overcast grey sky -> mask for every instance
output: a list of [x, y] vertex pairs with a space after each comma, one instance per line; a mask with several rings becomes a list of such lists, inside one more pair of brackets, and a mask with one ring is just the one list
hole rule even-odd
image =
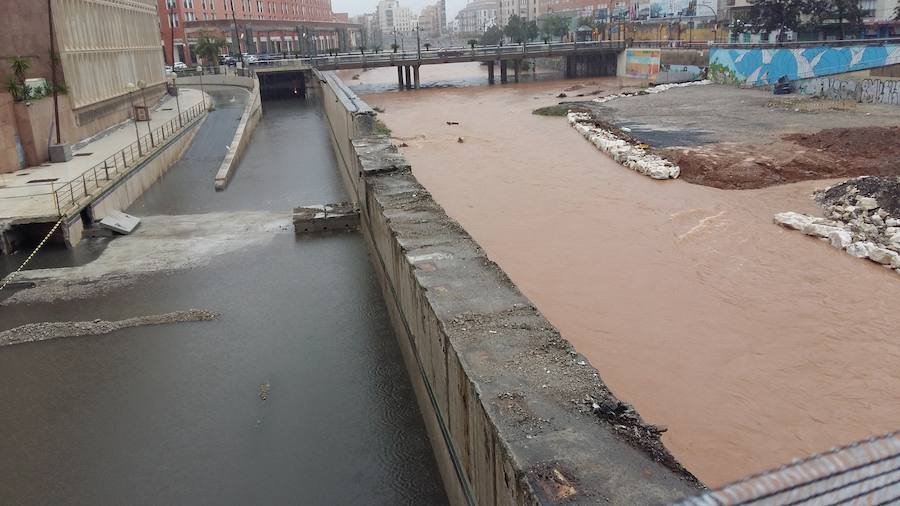
[[[378, 0], [332, 0], [333, 12], [348, 12], [352, 15], [356, 15], [374, 11], [377, 4]], [[400, 5], [408, 7], [417, 13], [425, 6], [435, 2], [435, 0], [400, 0]], [[446, 4], [448, 20], [453, 19], [458, 10], [465, 6], [467, 0], [447, 0]]]

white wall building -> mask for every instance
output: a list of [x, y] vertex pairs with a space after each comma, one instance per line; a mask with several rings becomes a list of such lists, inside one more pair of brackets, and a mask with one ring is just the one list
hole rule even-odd
[[475, 0], [459, 11], [456, 18], [459, 24], [459, 32], [466, 34], [481, 34], [490, 27], [500, 25], [500, 18], [501, 10], [499, 0]]

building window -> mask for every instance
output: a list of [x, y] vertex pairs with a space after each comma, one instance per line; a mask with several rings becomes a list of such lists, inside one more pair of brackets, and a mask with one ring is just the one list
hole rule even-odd
[[183, 0], [183, 4], [185, 9], [192, 9], [193, 7], [193, 0]]
[[177, 13], [173, 13], [169, 14], [169, 27], [171, 28], [178, 27], [179, 25], [179, 18]]

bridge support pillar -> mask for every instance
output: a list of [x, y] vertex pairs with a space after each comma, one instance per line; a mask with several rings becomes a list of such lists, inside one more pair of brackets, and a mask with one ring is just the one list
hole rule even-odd
[[575, 57], [571, 56], [567, 56], [565, 62], [565, 78], [572, 78], [576, 77], [576, 71], [577, 73]]
[[406, 88], [408, 89], [412, 89], [411, 68], [410, 66], [405, 66], [405, 76]]
[[506, 84], [508, 81], [508, 74], [507, 70], [508, 64], [507, 60], [500, 60], [500, 80], [502, 84]]
[[420, 65], [416, 65], [413, 67], [414, 81], [414, 87], [415, 89], [419, 89], [420, 85]]
[[494, 63], [493, 61], [489, 61], [488, 63], [487, 61], [488, 73], [488, 80], [489, 84], [494, 84], [495, 80], [494, 75]]
[[403, 67], [401, 66], [397, 66], [398, 82], [398, 86], [400, 90], [403, 90], [405, 86], [404, 84]]
[[514, 60], [513, 65], [514, 78], [514, 82], [518, 83], [520, 78], [520, 74], [521, 60]]

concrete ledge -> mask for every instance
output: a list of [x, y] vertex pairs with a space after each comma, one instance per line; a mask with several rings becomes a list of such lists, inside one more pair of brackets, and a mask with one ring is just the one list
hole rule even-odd
[[551, 504], [558, 503], [665, 504], [697, 492], [699, 484], [675, 462], [659, 441], [660, 428], [645, 424], [633, 408], [613, 397], [594, 368], [555, 329], [462, 228], [449, 217], [412, 175], [409, 165], [384, 136], [367, 136], [358, 112], [340, 106], [340, 89], [329, 86], [330, 76], [322, 81], [322, 98], [347, 187], [360, 208], [360, 222], [435, 454], [451, 504]]
[[259, 83], [256, 79], [237, 77], [241, 79], [250, 79], [252, 85], [250, 89], [251, 96], [247, 103], [227, 153], [220, 166], [215, 177], [215, 190], [222, 191], [227, 186], [249, 142], [262, 114], [262, 110]]

